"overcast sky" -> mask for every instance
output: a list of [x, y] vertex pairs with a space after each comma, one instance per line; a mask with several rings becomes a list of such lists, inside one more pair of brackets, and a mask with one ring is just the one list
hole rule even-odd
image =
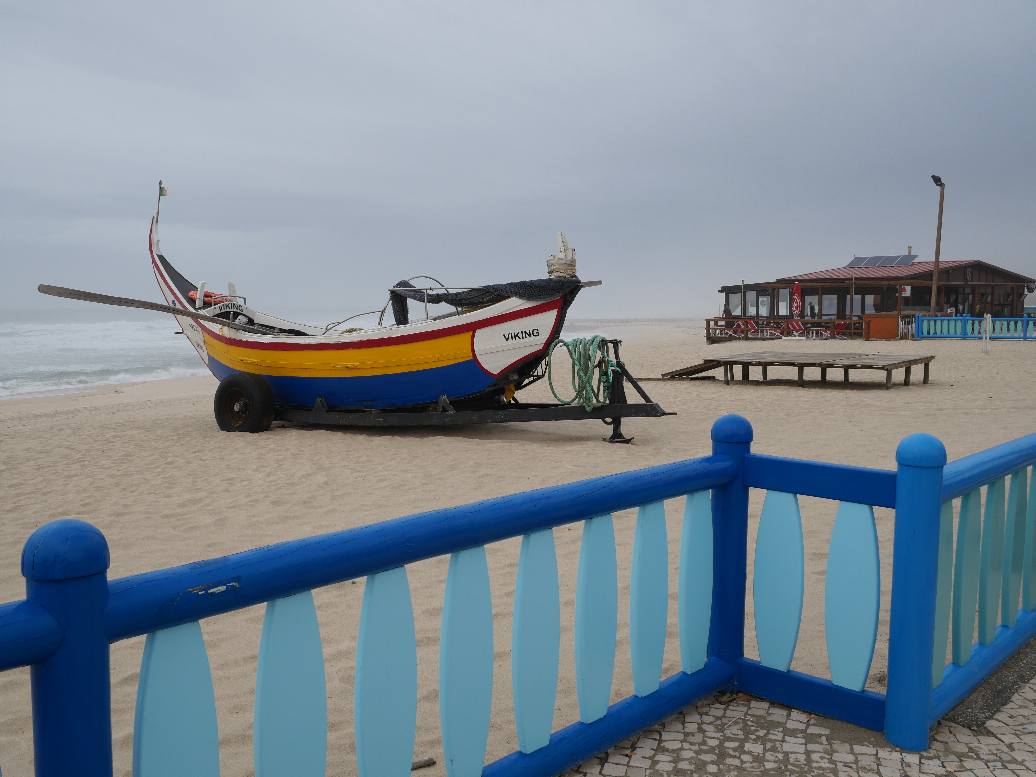
[[1036, 276], [1036, 4], [1030, 0], [975, 2], [407, 2], [18, 2], [0, 0], [0, 308], [67, 310], [76, 304], [35, 294], [40, 281], [157, 300], [145, 247], [159, 177], [167, 182], [161, 233], [164, 253], [187, 277], [217, 287], [232, 279], [257, 307], [326, 317], [379, 307], [393, 282], [421, 272], [455, 285], [541, 277], [558, 229], [568, 232], [583, 279], [602, 279], [604, 287], [583, 292], [572, 315], [678, 316], [718, 312], [720, 285], [842, 265], [854, 254], [933, 253], [937, 192], [928, 175], [938, 172], [947, 182], [943, 258], [980, 258]]

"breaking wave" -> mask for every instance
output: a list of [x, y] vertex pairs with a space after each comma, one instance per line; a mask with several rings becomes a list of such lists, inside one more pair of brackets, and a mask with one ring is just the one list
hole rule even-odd
[[0, 322], [0, 398], [41, 394], [79, 391], [105, 385], [203, 375], [208, 373], [193, 348], [182, 335], [175, 334], [175, 321], [116, 321], [77, 323], [49, 322], [34, 323]]

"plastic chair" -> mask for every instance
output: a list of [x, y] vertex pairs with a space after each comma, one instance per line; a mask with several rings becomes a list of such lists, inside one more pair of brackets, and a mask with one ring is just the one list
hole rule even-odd
[[716, 337], [724, 337], [732, 339], [743, 339], [744, 335], [741, 321], [736, 321], [733, 326], [717, 326], [710, 329], [711, 336]]
[[791, 319], [788, 323], [788, 329], [789, 333], [788, 336], [794, 338], [806, 338], [808, 335], [807, 329], [799, 319]]
[[760, 329], [754, 319], [745, 319], [746, 329], [746, 333], [748, 337], [767, 339], [780, 338], [783, 336], [780, 332], [772, 328], [766, 327]]

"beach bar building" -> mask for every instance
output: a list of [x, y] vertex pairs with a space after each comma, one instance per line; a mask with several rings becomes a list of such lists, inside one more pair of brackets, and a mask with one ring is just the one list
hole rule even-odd
[[[934, 262], [920, 261], [909, 250], [904, 255], [856, 257], [845, 266], [781, 277], [771, 281], [745, 282], [724, 286], [718, 290], [723, 296], [723, 315], [707, 321], [707, 336], [711, 342], [729, 339], [729, 332], [741, 321], [751, 320], [760, 331], [788, 333], [789, 322], [793, 317], [793, 298], [798, 292], [802, 305], [799, 317], [808, 329], [848, 337], [868, 337], [872, 339], [893, 339], [906, 330], [913, 315], [930, 313]], [[1036, 279], [977, 259], [940, 260], [936, 310], [940, 315], [981, 316], [988, 313], [995, 317], [1023, 316], [1026, 295], [1036, 289]]]

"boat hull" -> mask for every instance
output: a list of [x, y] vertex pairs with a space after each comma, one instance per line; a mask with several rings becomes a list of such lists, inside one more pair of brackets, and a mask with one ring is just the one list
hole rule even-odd
[[[442, 395], [454, 400], [483, 393], [494, 385], [494, 381], [470, 360], [452, 365], [396, 374], [352, 377], [311, 377], [284, 375], [266, 375], [260, 372], [270, 386], [278, 406], [311, 407], [321, 398], [330, 408], [367, 409], [403, 408], [434, 403]], [[210, 370], [219, 380], [241, 371], [230, 368], [210, 356], [208, 364]]]
[[527, 305], [492, 318], [460, 326], [462, 331], [433, 330], [411, 340], [406, 334], [372, 340], [330, 344], [320, 348], [299, 343], [267, 342], [231, 337], [211, 331], [203, 331], [207, 366], [219, 380], [240, 371], [263, 376], [269, 385], [279, 405], [312, 407], [319, 397], [330, 407], [375, 409], [398, 408], [434, 403], [442, 397], [457, 400], [491, 393], [526, 377], [542, 360], [547, 347], [560, 329], [564, 306], [561, 299], [546, 303]]

